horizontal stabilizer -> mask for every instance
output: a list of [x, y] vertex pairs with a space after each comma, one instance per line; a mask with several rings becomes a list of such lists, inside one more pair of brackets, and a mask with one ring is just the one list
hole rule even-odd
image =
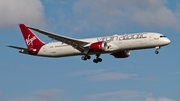
[[8, 45], [7, 47], [8, 47], [20, 50], [19, 52], [21, 53], [28, 54], [30, 54], [27, 52], [31, 51], [33, 51], [26, 48], [23, 48], [21, 47]]
[[25, 48], [14, 46], [8, 45], [7, 47], [13, 48], [21, 50], [27, 50], [29, 49]]

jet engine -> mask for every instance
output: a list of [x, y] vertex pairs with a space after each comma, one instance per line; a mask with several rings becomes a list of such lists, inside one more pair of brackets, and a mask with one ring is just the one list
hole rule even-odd
[[130, 51], [128, 50], [123, 50], [125, 51], [121, 51], [110, 54], [112, 55], [116, 58], [126, 58], [130, 56]]
[[99, 52], [106, 51], [107, 47], [108, 49], [107, 42], [94, 42], [96, 43], [92, 43], [89, 47], [89, 51], [92, 52]]

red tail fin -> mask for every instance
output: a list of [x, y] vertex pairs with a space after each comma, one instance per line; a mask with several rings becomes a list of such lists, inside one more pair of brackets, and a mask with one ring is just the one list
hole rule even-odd
[[19, 24], [19, 26], [20, 28], [25, 41], [28, 48], [29, 49], [35, 49], [35, 48], [43, 46], [44, 44], [36, 35], [27, 28], [25, 24]]

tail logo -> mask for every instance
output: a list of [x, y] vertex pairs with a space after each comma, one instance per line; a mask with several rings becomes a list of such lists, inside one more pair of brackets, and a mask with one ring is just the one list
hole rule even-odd
[[27, 40], [26, 38], [26, 43], [28, 46], [31, 45], [33, 46], [33, 41], [37, 39], [36, 38], [34, 35], [31, 39], [30, 36], [30, 35], [29, 33]]

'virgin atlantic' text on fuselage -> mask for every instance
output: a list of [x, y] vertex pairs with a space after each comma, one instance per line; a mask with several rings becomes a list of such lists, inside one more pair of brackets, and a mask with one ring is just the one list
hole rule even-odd
[[148, 33], [139, 33], [137, 34], [131, 34], [117, 35], [107, 37], [103, 37], [97, 38], [97, 41], [103, 41], [107, 42], [116, 41], [128, 40], [137, 39], [147, 38], [146, 34]]

